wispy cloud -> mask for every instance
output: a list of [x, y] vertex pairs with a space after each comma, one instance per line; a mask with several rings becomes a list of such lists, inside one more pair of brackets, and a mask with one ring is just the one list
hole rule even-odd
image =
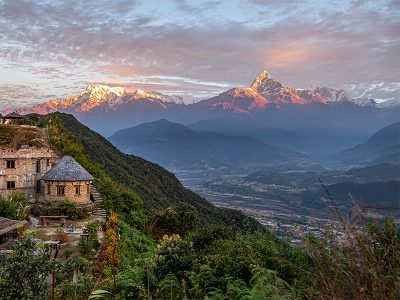
[[[128, 86], [201, 96], [212, 95], [232, 86], [244, 86], [250, 84], [257, 73], [266, 67], [277, 79], [294, 86], [307, 88], [313, 85], [326, 85], [339, 88], [354, 86], [367, 89], [378, 81], [387, 86], [397, 86], [399, 75], [399, 8], [396, 1], [339, 1], [331, 4], [318, 1], [271, 1], [255, 0], [233, 1], [211, 1], [44, 1], [1, 0], [0, 5], [0, 82], [4, 89], [11, 82], [35, 88], [40, 83], [42, 88], [20, 95], [17, 99], [36, 101], [52, 95], [60, 97], [68, 93], [78, 92], [88, 82], [112, 79]], [[0, 98], [3, 102], [16, 89], [10, 88]], [[376, 96], [382, 98], [386, 97], [384, 88], [377, 91]]]

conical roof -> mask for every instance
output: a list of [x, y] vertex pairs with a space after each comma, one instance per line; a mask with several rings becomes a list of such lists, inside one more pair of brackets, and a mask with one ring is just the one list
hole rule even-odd
[[70, 156], [63, 156], [61, 160], [42, 177], [42, 180], [51, 181], [89, 181], [94, 180], [93, 176], [84, 169], [75, 159]]

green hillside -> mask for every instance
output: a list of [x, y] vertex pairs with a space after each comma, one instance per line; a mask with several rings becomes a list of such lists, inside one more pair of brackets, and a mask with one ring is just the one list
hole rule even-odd
[[99, 166], [115, 181], [121, 184], [135, 193], [143, 200], [145, 208], [149, 210], [155, 209], [158, 210], [184, 202], [196, 208], [200, 220], [200, 224], [225, 224], [232, 225], [238, 228], [243, 228], [249, 225], [253, 228], [260, 226], [255, 220], [248, 218], [239, 212], [227, 209], [217, 208], [203, 198], [191, 191], [183, 187], [174, 175], [158, 165], [132, 155], [127, 155], [122, 153], [103, 137], [82, 124], [71, 115], [60, 113], [55, 113], [54, 115], [60, 119], [65, 129], [73, 135], [82, 146], [88, 158]]
[[381, 129], [375, 133], [364, 143], [342, 151], [329, 157], [334, 161], [349, 164], [360, 164], [371, 165], [389, 162], [394, 163], [398, 162], [400, 157], [400, 122], [396, 122]]

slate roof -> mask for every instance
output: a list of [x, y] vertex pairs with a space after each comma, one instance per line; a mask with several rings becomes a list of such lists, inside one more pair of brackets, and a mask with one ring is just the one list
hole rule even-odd
[[3, 234], [8, 232], [16, 228], [20, 225], [23, 225], [28, 223], [27, 221], [15, 220], [8, 219], [3, 217], [0, 217], [0, 234]]
[[74, 159], [70, 156], [63, 156], [61, 160], [48, 171], [41, 179], [47, 181], [87, 181], [94, 180], [93, 176], [89, 173]]

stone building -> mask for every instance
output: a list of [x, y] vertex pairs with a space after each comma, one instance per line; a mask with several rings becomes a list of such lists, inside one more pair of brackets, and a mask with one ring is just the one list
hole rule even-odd
[[24, 146], [18, 149], [9, 147], [0, 149], [0, 194], [6, 196], [11, 193], [22, 193], [26, 194], [28, 198], [32, 198], [36, 195], [42, 193], [42, 186], [40, 181], [43, 175], [48, 172], [59, 159], [56, 153], [51, 149], [47, 147], [40, 148]]
[[63, 156], [61, 160], [42, 177], [44, 188], [43, 194], [45, 199], [51, 201], [66, 199], [70, 200], [79, 204], [86, 204], [90, 203], [90, 183], [94, 180], [93, 176], [86, 171], [79, 163], [70, 156]]
[[19, 114], [15, 112], [13, 112], [4, 116], [2, 116], [1, 121], [2, 124], [23, 124], [26, 122], [26, 118], [22, 115]]

